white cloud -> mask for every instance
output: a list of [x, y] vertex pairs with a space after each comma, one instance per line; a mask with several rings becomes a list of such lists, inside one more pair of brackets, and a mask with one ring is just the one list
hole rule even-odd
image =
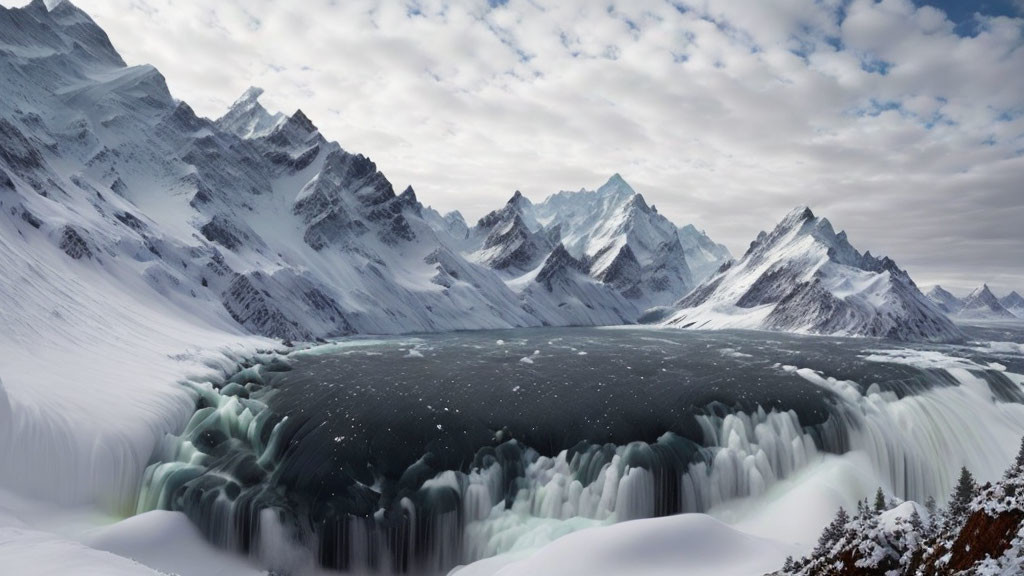
[[943, 12], [902, 0], [782, 0], [744, 4], [722, 0], [633, 0], [628, 2], [513, 0], [492, 9], [487, 2], [331, 0], [295, 2], [255, 0], [76, 0], [108, 33], [129, 64], [153, 63], [166, 75], [172, 91], [206, 116], [217, 117], [250, 84], [265, 87], [264, 104], [288, 112], [301, 107], [331, 139], [372, 157], [398, 188], [411, 182], [424, 202], [477, 217], [504, 201], [515, 188], [538, 198], [564, 188], [592, 187], [619, 171], [675, 222], [693, 222], [740, 253], [759, 228], [769, 227], [794, 204], [809, 204], [847, 230], [858, 247], [892, 255], [920, 280], [1024, 286], [1024, 189], [1024, 20], [980, 17], [975, 37], [959, 37]]

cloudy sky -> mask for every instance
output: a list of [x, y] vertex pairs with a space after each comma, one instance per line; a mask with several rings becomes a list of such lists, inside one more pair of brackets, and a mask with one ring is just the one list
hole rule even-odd
[[787, 0], [747, 2], [724, 0], [479, 0], [467, 2], [346, 0], [74, 0], [98, 21], [130, 64], [153, 63], [165, 74], [172, 92], [206, 116], [217, 117], [251, 84], [267, 89], [262, 101], [270, 110], [304, 110], [330, 139], [373, 158], [398, 188], [412, 183], [423, 201], [443, 210], [459, 208], [471, 221], [501, 204], [517, 189], [538, 200], [560, 189], [595, 188], [617, 171], [676, 223], [693, 223], [740, 255], [758, 230], [770, 227], [795, 205], [806, 204], [849, 232], [855, 246], [895, 257], [922, 285], [938, 282], [963, 291], [984, 280], [1000, 290], [1024, 288], [1024, 0], [955, 0], [927, 3], [904, 0]]

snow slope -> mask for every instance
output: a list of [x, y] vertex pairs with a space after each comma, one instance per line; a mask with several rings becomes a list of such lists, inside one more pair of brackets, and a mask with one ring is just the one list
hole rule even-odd
[[786, 556], [800, 549], [779, 542], [755, 537], [736, 530], [709, 516], [701, 514], [686, 514], [667, 517], [628, 522], [576, 532], [560, 538], [529, 557], [519, 560], [502, 557], [480, 562], [452, 572], [452, 576], [551, 576], [571, 574], [585, 574], [589, 576], [623, 576], [633, 574], [649, 576], [746, 576], [765, 573], [781, 565]]
[[34, 576], [65, 576], [72, 574], [79, 576], [158, 576], [162, 574], [139, 563], [114, 554], [93, 549], [74, 541], [62, 539], [51, 534], [19, 528], [7, 527], [0, 527], [0, 565], [6, 570], [14, 570], [18, 574], [30, 574]]
[[888, 258], [877, 259], [869, 253], [861, 254], [847, 240], [845, 232], [836, 233], [827, 219], [815, 217], [809, 209], [801, 207], [789, 213], [771, 233], [762, 232], [741, 259], [722, 269], [682, 299], [663, 322], [667, 326], [698, 329], [748, 328], [837, 335], [885, 337], [903, 340], [960, 341], [964, 336], [937, 307], [919, 291], [909, 276]]

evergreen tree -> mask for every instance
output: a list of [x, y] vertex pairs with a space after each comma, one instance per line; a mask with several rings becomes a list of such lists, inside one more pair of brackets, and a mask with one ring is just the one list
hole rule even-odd
[[930, 538], [936, 535], [937, 532], [944, 522], [942, 516], [942, 512], [938, 507], [935, 497], [929, 496], [925, 503], [925, 507], [929, 515], [929, 521], [926, 527], [926, 536]]
[[796, 564], [792, 556], [787, 556], [787, 557], [782, 568], [783, 572], [790, 573], [795, 572], [797, 568]]
[[885, 496], [881, 487], [879, 487], [876, 492], [875, 498], [874, 507], [875, 512], [883, 512], [887, 509]]
[[911, 527], [916, 533], [922, 537], [925, 533], [925, 527], [922, 519], [918, 511], [916, 506], [915, 506], [911, 515], [909, 521]]
[[1019, 469], [1024, 469], [1024, 438], [1022, 438], [1021, 446], [1020, 446], [1018, 454], [1015, 460], [1015, 467]]
[[1024, 438], [1022, 438], [1022, 442], [1014, 463], [1005, 473], [1005, 478], [1010, 479], [1015, 477], [1024, 475]]
[[840, 507], [836, 515], [829, 525], [825, 527], [820, 537], [817, 545], [814, 551], [814, 556], [819, 557], [827, 555], [838, 541], [843, 538], [846, 525], [850, 519], [848, 514], [843, 507]]
[[949, 506], [949, 516], [951, 521], [956, 521], [963, 520], [967, 515], [969, 508], [971, 502], [977, 494], [978, 490], [974, 479], [970, 472], [966, 467], [962, 467], [959, 479]]

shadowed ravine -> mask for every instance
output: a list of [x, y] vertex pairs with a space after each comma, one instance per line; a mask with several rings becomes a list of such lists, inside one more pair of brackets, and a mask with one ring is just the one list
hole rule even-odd
[[[167, 439], [146, 474], [138, 510], [161, 508], [184, 511], [213, 543], [268, 559], [287, 571], [303, 556], [331, 569], [442, 573], [457, 565], [529, 545], [540, 527], [557, 534], [600, 523], [686, 512], [703, 512], [724, 501], [757, 495], [825, 454], [861, 450], [869, 455], [881, 484], [907, 498], [946, 497], [952, 476], [946, 469], [966, 458], [999, 470], [1005, 455], [997, 436], [1007, 427], [1024, 433], [1024, 396], [1012, 373], [1023, 368], [968, 347], [893, 348], [890, 342], [738, 332], [684, 332], [631, 329], [536, 329], [345, 341], [280, 358], [265, 358], [223, 383], [195, 384], [200, 407], [181, 437]], [[943, 362], [910, 365], [899, 358], [935, 354]]]

